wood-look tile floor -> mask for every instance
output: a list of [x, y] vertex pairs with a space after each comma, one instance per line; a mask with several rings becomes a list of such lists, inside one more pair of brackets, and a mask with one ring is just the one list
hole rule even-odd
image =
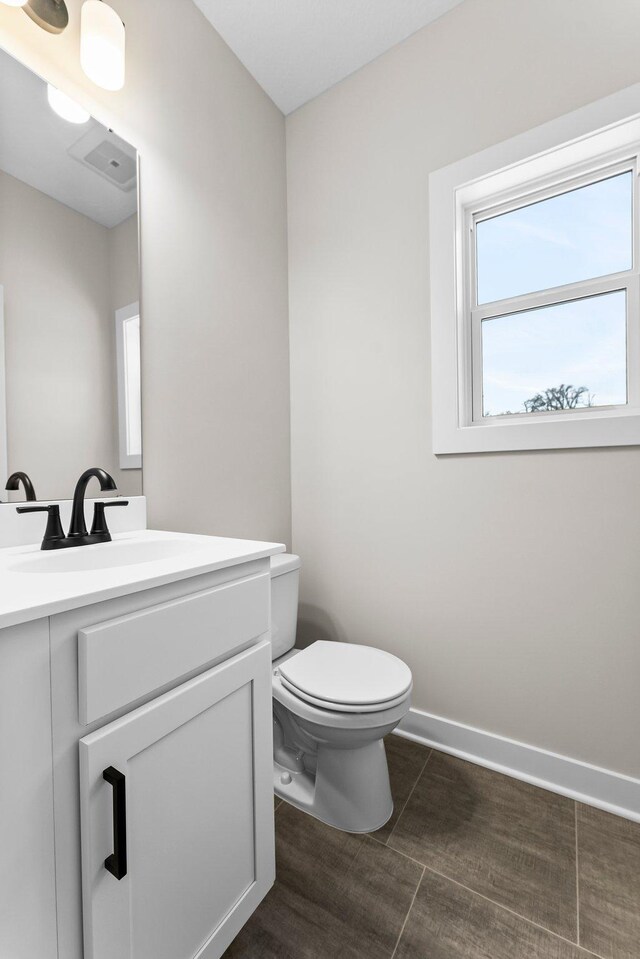
[[524, 959], [640, 959], [640, 824], [633, 823], [391, 735], [386, 742], [395, 811], [390, 822], [370, 836], [341, 833], [282, 802], [276, 802], [277, 880], [272, 890], [225, 954], [225, 959]]

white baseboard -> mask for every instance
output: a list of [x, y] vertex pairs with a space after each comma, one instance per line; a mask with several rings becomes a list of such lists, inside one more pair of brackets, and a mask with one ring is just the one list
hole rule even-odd
[[573, 799], [640, 823], [640, 780], [455, 722], [412, 708], [396, 730], [397, 734], [444, 752]]

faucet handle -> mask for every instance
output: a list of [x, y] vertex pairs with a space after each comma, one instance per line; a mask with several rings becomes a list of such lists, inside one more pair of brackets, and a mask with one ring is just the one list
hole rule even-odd
[[48, 517], [47, 524], [43, 540], [42, 539], [41, 550], [56, 549], [65, 537], [60, 518], [60, 508], [58, 504], [52, 504], [47, 506], [22, 506], [16, 507], [16, 512], [21, 513], [48, 512]]
[[94, 515], [90, 535], [95, 535], [97, 534], [111, 538], [106, 521], [104, 509], [119, 506], [129, 506], [129, 500], [114, 499], [104, 502], [94, 502]]

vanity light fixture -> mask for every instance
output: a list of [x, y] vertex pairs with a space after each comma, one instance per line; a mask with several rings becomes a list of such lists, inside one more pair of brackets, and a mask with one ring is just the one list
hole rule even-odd
[[[80, 60], [83, 71], [97, 86], [109, 91], [119, 91], [125, 84], [125, 29], [124, 24], [115, 10], [102, 0], [85, 0], [81, 9], [80, 50]], [[62, 33], [69, 23], [69, 15], [65, 0], [0, 0], [2, 4], [16, 8], [21, 7], [28, 16], [43, 29], [52, 34]]]
[[85, 0], [81, 10], [80, 60], [83, 71], [94, 83], [104, 89], [111, 91], [118, 91], [124, 86], [125, 74], [125, 27], [116, 11], [101, 0]]
[[64, 0], [0, 0], [5, 5], [13, 7], [22, 7], [28, 16], [43, 29], [50, 33], [57, 34], [62, 33], [69, 21], [68, 11]]
[[69, 18], [68, 11], [64, 0], [28, 0], [23, 6], [24, 11], [36, 24], [49, 33], [56, 34], [62, 33], [68, 24]]
[[89, 112], [87, 111], [66, 94], [48, 83], [47, 96], [49, 104], [54, 111], [56, 113], [65, 120], [71, 123], [78, 124], [86, 123], [90, 118]]

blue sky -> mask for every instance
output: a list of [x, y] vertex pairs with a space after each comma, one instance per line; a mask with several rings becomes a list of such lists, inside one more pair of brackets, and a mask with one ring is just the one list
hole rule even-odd
[[[632, 173], [625, 173], [476, 224], [478, 295], [479, 304], [630, 269], [632, 265]], [[588, 387], [596, 406], [626, 402], [626, 313], [624, 292], [617, 292], [483, 321], [484, 415], [496, 415], [509, 411], [522, 413], [524, 401], [539, 392], [562, 383]]]

